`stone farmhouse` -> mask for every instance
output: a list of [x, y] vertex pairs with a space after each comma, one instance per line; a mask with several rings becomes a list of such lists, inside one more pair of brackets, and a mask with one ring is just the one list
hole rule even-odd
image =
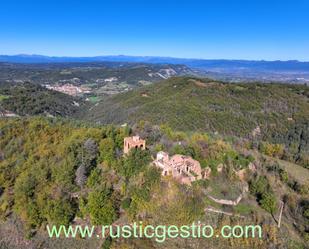
[[[162, 175], [164, 176], [171, 175], [181, 183], [190, 185], [193, 181], [201, 179], [206, 177], [205, 171], [202, 171], [201, 167], [199, 162], [191, 158], [192, 157], [176, 154], [171, 157], [165, 152], [161, 151], [157, 153], [156, 160], [152, 161], [154, 165], [162, 169]], [[207, 176], [209, 173], [207, 171]]]
[[[200, 163], [196, 160], [189, 156], [177, 154], [170, 157], [169, 154], [163, 151], [157, 153], [156, 159], [153, 161], [153, 165], [154, 165], [162, 170], [162, 176], [171, 176], [181, 183], [191, 185], [191, 182], [202, 179], [210, 179], [212, 171], [210, 167], [206, 167], [205, 169], [202, 169]], [[128, 154], [132, 148], [139, 148], [145, 151], [146, 147], [146, 141], [142, 139], [138, 136], [134, 136], [130, 137], [124, 137], [124, 154]], [[247, 169], [242, 169], [234, 173], [243, 181], [246, 175]], [[252, 163], [248, 164], [248, 169], [253, 172], [256, 171], [256, 165]], [[217, 172], [222, 173], [224, 165], [222, 163], [217, 166]]]
[[146, 141], [142, 139], [138, 136], [133, 136], [131, 137], [125, 137], [124, 140], [124, 154], [128, 154], [132, 148], [139, 148], [143, 150], [147, 149], [146, 148]]

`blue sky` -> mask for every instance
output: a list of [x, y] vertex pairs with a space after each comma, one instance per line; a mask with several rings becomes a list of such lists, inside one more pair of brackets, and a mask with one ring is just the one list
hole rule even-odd
[[157, 0], [98, 1], [90, 0], [83, 1], [33, 0], [24, 1], [10, 0], [0, 0], [0, 54], [17, 54], [21, 53], [63, 56], [81, 56], [114, 55], [122, 54], [129, 55], [144, 55], [182, 57], [186, 58], [229, 59], [246, 59], [285, 60], [296, 59], [309, 62], [309, 0], [283, 0], [279, 1], [271, 0], [215, 0], [211, 1]]

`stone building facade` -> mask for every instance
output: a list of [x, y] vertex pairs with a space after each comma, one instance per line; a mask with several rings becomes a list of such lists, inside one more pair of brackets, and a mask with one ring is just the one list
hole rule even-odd
[[146, 148], [146, 141], [142, 139], [138, 136], [133, 136], [131, 137], [125, 137], [124, 140], [124, 154], [128, 154], [132, 148], [139, 148], [143, 150], [147, 149]]
[[177, 154], [170, 157], [166, 152], [161, 151], [157, 153], [156, 160], [152, 161], [154, 165], [162, 169], [162, 175], [165, 176], [170, 175], [172, 176], [181, 183], [188, 184], [190, 185], [192, 181], [198, 180], [203, 178], [202, 170], [199, 162], [191, 158], [192, 157]]

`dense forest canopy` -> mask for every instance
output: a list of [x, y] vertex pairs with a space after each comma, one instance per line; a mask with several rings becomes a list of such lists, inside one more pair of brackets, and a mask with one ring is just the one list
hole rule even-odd
[[134, 124], [141, 120], [145, 120], [158, 125], [167, 124], [175, 130], [217, 132], [225, 135], [249, 138], [259, 141], [264, 141], [275, 144], [284, 144], [285, 159], [297, 162], [308, 168], [309, 136], [309, 90], [308, 86], [276, 84], [263, 84], [259, 83], [241, 84], [226, 83], [207, 79], [183, 78], [172, 78], [168, 80], [132, 91], [103, 99], [99, 104], [82, 114], [83, 118], [105, 124], [111, 123], [120, 124], [127, 123]]

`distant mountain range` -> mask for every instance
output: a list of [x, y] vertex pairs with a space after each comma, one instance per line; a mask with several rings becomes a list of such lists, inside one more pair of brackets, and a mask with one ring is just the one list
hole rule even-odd
[[124, 55], [108, 56], [82, 57], [62, 57], [37, 55], [18, 54], [20, 55], [0, 55], [0, 62], [23, 63], [44, 63], [67, 62], [100, 62], [104, 61], [117, 62], [128, 62], [151, 63], [183, 64], [194, 68], [209, 69], [227, 69], [248, 70], [252, 69], [257, 70], [263, 70], [298, 71], [309, 71], [309, 62], [302, 62], [295, 60], [283, 61], [245, 60], [232, 60], [218, 59], [214, 60], [210, 59], [194, 59], [178, 58], [168, 57], [146, 56], [128, 56]]

